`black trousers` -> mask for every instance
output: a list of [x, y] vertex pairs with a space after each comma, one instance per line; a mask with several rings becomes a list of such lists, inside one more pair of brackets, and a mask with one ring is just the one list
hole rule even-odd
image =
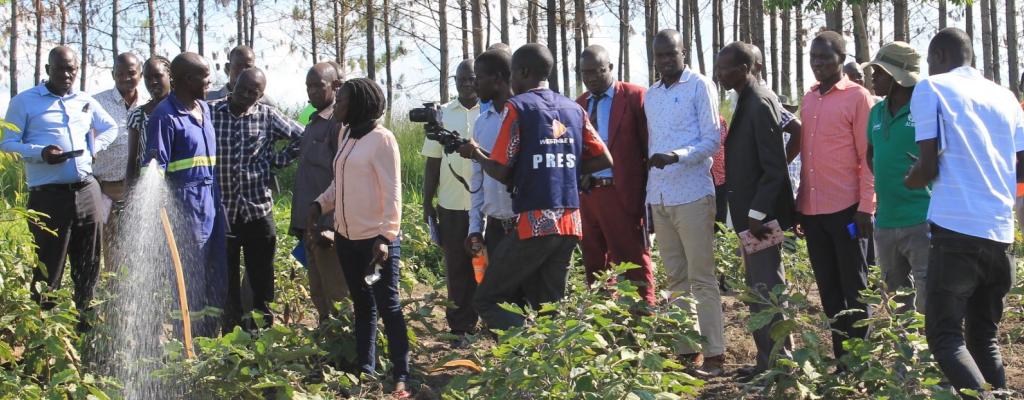
[[[827, 316], [831, 319], [833, 352], [836, 359], [846, 352], [842, 348], [843, 339], [858, 337], [866, 339], [867, 327], [855, 328], [853, 323], [870, 315], [870, 309], [859, 300], [859, 292], [867, 287], [867, 274], [866, 251], [861, 248], [862, 240], [851, 238], [846, 227], [852, 222], [858, 206], [854, 205], [847, 209], [831, 214], [803, 216], [802, 220], [810, 260], [820, 294], [822, 306]], [[861, 312], [835, 317], [841, 312], [850, 309], [862, 310]]]
[[998, 389], [1006, 387], [1005, 373], [997, 338], [997, 331], [1004, 307], [1004, 298], [1013, 283], [1015, 272], [1009, 244], [970, 236], [932, 225], [929, 257], [926, 312], [926, 332], [929, 348], [952, 385], [958, 389], [972, 389], [980, 391], [985, 382]]
[[[716, 209], [715, 220], [718, 223], [725, 224], [728, 216], [728, 207], [727, 200], [728, 192], [724, 184], [719, 186], [715, 186]], [[716, 233], [719, 229], [717, 223], [715, 227]]]
[[[767, 299], [772, 289], [779, 285], [786, 285], [785, 274], [781, 256], [781, 244], [749, 255], [744, 255], [745, 275], [745, 284]], [[757, 351], [756, 367], [760, 372], [773, 366], [770, 362], [772, 353], [775, 343], [771, 336], [771, 329], [773, 325], [783, 319], [781, 315], [776, 314], [771, 323], [753, 332], [753, 337]], [[787, 336], [780, 351], [780, 357], [789, 358], [792, 345], [791, 338]], [[758, 303], [752, 302], [747, 304], [750, 309], [751, 314], [756, 314], [768, 306]]]
[[230, 231], [227, 236], [228, 296], [225, 312], [225, 331], [229, 331], [241, 323], [241, 276], [240, 269], [242, 252], [244, 252], [247, 278], [253, 292], [253, 309], [265, 313], [267, 323], [272, 323], [272, 316], [268, 304], [274, 300], [274, 258], [276, 247], [276, 229], [272, 213], [263, 217], [247, 222], [233, 222], [230, 226]]
[[498, 305], [505, 302], [514, 303], [524, 295], [528, 304], [535, 309], [539, 309], [542, 304], [561, 300], [565, 296], [566, 283], [573, 251], [579, 240], [574, 236], [553, 235], [519, 240], [513, 233], [498, 245], [497, 249], [490, 257], [490, 262], [483, 281], [479, 286], [473, 301], [474, 306], [487, 324], [488, 328], [504, 330], [514, 326], [521, 326], [523, 322], [522, 316], [504, 310]]
[[50, 186], [30, 189], [27, 209], [45, 214], [39, 222], [54, 233], [47, 231], [29, 221], [28, 227], [37, 246], [36, 254], [46, 270], [37, 267], [33, 272], [32, 286], [33, 296], [37, 302], [41, 300], [41, 295], [35, 291], [35, 282], [46, 282], [50, 289], [58, 289], [61, 285], [66, 261], [70, 260], [71, 276], [74, 286], [74, 299], [76, 306], [80, 311], [88, 309], [94, 294], [94, 290], [99, 275], [102, 235], [102, 227], [99, 207], [102, 195], [99, 184], [90, 176], [81, 187], [73, 188], [67, 186], [60, 188]]
[[450, 330], [456, 334], [470, 333], [475, 331], [479, 317], [472, 305], [472, 301], [477, 285], [474, 275], [471, 258], [465, 249], [464, 243], [468, 233], [469, 225], [469, 216], [467, 211], [450, 210], [439, 207], [437, 209], [439, 234], [446, 265], [446, 277], [449, 301], [453, 304], [446, 309], [446, 319]]

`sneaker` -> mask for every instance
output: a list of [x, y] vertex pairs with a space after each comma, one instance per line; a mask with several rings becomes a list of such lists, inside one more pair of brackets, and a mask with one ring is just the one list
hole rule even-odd
[[724, 354], [716, 356], [703, 358], [703, 364], [695, 371], [701, 378], [712, 378], [722, 376], [724, 373], [724, 363], [725, 359]]

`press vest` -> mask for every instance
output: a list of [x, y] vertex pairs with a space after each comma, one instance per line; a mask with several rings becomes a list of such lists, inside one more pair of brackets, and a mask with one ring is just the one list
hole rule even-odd
[[535, 210], [579, 208], [579, 198], [577, 186], [577, 170], [582, 152], [584, 117], [583, 109], [572, 100], [547, 89], [539, 89], [520, 94], [508, 100], [517, 110], [519, 129], [519, 153], [513, 169], [513, 208], [516, 213]]

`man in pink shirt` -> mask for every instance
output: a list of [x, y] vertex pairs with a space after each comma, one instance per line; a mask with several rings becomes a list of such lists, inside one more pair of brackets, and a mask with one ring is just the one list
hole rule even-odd
[[[872, 216], [875, 209], [873, 176], [867, 165], [867, 121], [873, 101], [868, 90], [844, 77], [841, 64], [846, 57], [846, 42], [837, 32], [827, 31], [819, 34], [812, 42], [809, 53], [811, 68], [818, 82], [803, 98], [800, 118], [803, 123], [801, 142], [802, 161], [801, 180], [797, 198], [797, 207], [806, 236], [808, 252], [819, 290], [823, 309], [831, 320], [833, 349], [836, 358], [843, 354], [842, 341], [849, 338], [866, 336], [866, 328], [855, 328], [853, 323], [869, 315], [870, 311], [859, 299], [859, 291], [867, 287], [867, 240], [872, 236]], [[855, 308], [863, 311], [836, 317], [839, 312]]]

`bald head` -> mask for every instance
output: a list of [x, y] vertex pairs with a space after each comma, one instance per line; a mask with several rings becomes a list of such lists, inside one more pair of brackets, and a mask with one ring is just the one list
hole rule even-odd
[[335, 93], [337, 89], [341, 87], [342, 81], [341, 73], [336, 65], [331, 62], [324, 62], [316, 64], [308, 71], [305, 82], [308, 100], [311, 105], [316, 109], [320, 111], [333, 106], [335, 99]]
[[486, 49], [489, 50], [494, 50], [503, 51], [511, 55], [511, 50], [508, 44], [507, 44], [499, 42], [497, 43], [492, 44]]
[[953, 27], [940, 30], [932, 39], [929, 46], [928, 53], [929, 75], [935, 75], [945, 73], [962, 66], [969, 65], [974, 57], [972, 42], [970, 37], [962, 30]]
[[228, 59], [224, 66], [226, 74], [228, 75], [228, 87], [233, 88], [238, 76], [244, 70], [256, 66], [255, 54], [250, 47], [244, 45], [240, 45], [235, 47], [229, 52]]
[[70, 92], [78, 73], [78, 59], [76, 54], [70, 47], [64, 46], [59, 46], [54, 48], [49, 52], [47, 64], [45, 68], [48, 76], [46, 87], [53, 93], [62, 96]]
[[248, 110], [262, 98], [266, 85], [266, 78], [262, 70], [258, 68], [249, 68], [241, 72], [236, 81], [235, 86], [229, 96], [229, 104], [233, 112], [240, 113]]
[[749, 44], [737, 41], [726, 45], [719, 53], [715, 62], [715, 73], [721, 86], [725, 89], [740, 91], [748, 85], [756, 81], [756, 72], [755, 67], [757, 59], [757, 47]]
[[316, 64], [310, 68], [308, 74], [319, 80], [323, 80], [328, 82], [332, 82], [340, 79], [340, 72], [336, 66], [329, 62], [322, 62]]
[[199, 99], [205, 97], [205, 93], [209, 83], [210, 70], [207, 61], [203, 57], [198, 54], [190, 52], [186, 52], [180, 54], [173, 59], [171, 63], [171, 75], [175, 92], [188, 97]]
[[679, 77], [685, 67], [684, 54], [685, 56], [685, 44], [679, 32], [671, 29], [666, 29], [657, 33], [653, 42], [653, 47], [655, 66], [657, 71], [661, 76], [663, 81], [675, 82]]
[[608, 52], [604, 47], [597, 45], [592, 45], [584, 49], [581, 54], [579, 64], [581, 79], [589, 92], [593, 94], [600, 94], [605, 93], [610, 86], [614, 84], [615, 78], [612, 72], [613, 68]]
[[581, 61], [586, 60], [594, 61], [601, 64], [611, 64], [609, 53], [603, 46], [597, 45], [592, 45], [585, 48], [581, 53]]
[[843, 72], [849, 80], [854, 82], [864, 87], [864, 73], [862, 68], [859, 63], [855, 61], [851, 61], [846, 63], [843, 67]]
[[455, 79], [458, 98], [463, 104], [467, 106], [476, 102], [478, 98], [475, 85], [476, 77], [473, 60], [468, 59], [460, 62], [456, 69]]

